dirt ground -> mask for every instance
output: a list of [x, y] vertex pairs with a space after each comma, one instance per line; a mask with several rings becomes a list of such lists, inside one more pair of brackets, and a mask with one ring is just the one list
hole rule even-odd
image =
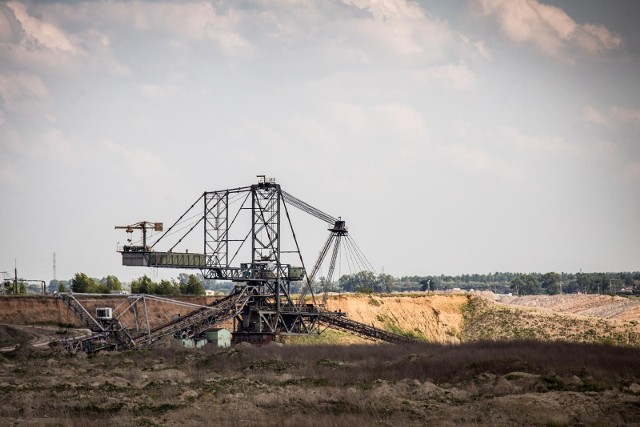
[[496, 425], [559, 426], [640, 425], [640, 366], [637, 349], [564, 343], [516, 342], [490, 342], [452, 345], [350, 345], [296, 346], [271, 344], [263, 347], [239, 346], [225, 350], [207, 347], [197, 350], [184, 350], [169, 338], [150, 350], [118, 353], [102, 353], [88, 357], [83, 353], [72, 355], [54, 348], [40, 349], [25, 345], [13, 352], [0, 354], [0, 426], [102, 426], [125, 425], [166, 426], [237, 425], [259, 426], [446, 425]]
[[[72, 354], [47, 343], [70, 329], [64, 328], [72, 319], [55, 300], [28, 299], [7, 304], [0, 316], [56, 325], [0, 326], [0, 342], [7, 351], [0, 353], [0, 425], [30, 426], [195, 425], [315, 426], [380, 425], [495, 425], [562, 426], [640, 425], [640, 339], [636, 301], [603, 296], [569, 296], [498, 299], [491, 295], [353, 295], [330, 298], [327, 309], [346, 311], [352, 319], [430, 342], [407, 345], [376, 344], [329, 329], [319, 336], [260, 347], [241, 345], [222, 350], [209, 345], [197, 350], [186, 350], [168, 336], [149, 349], [116, 353]], [[156, 307], [152, 323], [162, 322], [176, 313]], [[108, 298], [88, 301], [90, 308], [109, 305]]]

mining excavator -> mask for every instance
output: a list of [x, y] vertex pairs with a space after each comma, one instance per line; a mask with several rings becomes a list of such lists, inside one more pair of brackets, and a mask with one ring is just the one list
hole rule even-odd
[[[127, 230], [127, 244], [118, 248], [124, 266], [198, 270], [206, 280], [232, 281], [232, 292], [208, 305], [196, 305], [151, 295], [130, 295], [127, 303], [110, 311], [102, 311], [103, 316], [93, 316], [73, 294], [59, 294], [65, 303], [93, 332], [92, 336], [68, 342], [68, 348], [91, 350], [144, 348], [165, 336], [196, 337], [208, 328], [229, 320], [233, 321], [232, 342], [262, 344], [278, 340], [287, 335], [318, 334], [327, 328], [337, 329], [371, 339], [396, 343], [409, 342], [410, 338], [349, 319], [346, 312], [326, 310], [328, 288], [320, 296], [315, 294], [312, 283], [328, 257], [326, 281], [330, 283], [341, 248], [350, 250], [353, 261], [367, 267], [371, 266], [349, 234], [345, 221], [338, 217], [331, 216], [286, 192], [274, 179], [260, 175], [257, 184], [218, 191], [206, 191], [170, 226], [165, 228], [162, 223], [143, 221], [115, 228]], [[329, 234], [310, 270], [306, 268], [291, 218], [290, 208], [295, 208], [326, 223]], [[148, 320], [147, 300], [190, 306], [193, 310], [162, 325], [151, 327]], [[195, 235], [204, 236], [202, 251], [196, 252], [180, 249], [188, 237]], [[123, 321], [125, 312], [135, 310], [136, 330]], [[139, 328], [139, 316], [146, 317], [146, 328]], [[141, 232], [142, 238], [134, 242], [133, 232]], [[235, 262], [241, 255], [247, 256], [247, 262]], [[164, 244], [167, 250], [159, 249]]]

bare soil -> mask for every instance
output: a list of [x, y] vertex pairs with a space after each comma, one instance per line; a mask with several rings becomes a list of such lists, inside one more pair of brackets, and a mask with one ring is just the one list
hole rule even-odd
[[[0, 320], [21, 319], [30, 326], [0, 326], [0, 339], [17, 349], [0, 354], [0, 425], [58, 426], [103, 425], [275, 425], [507, 425], [549, 426], [578, 425], [640, 425], [640, 334], [635, 302], [592, 296], [537, 297], [499, 301], [492, 295], [341, 295], [328, 300], [328, 309], [347, 311], [352, 319], [426, 341], [412, 345], [373, 344], [347, 334], [328, 330], [321, 335], [288, 340], [285, 345], [272, 344], [261, 347], [242, 345], [223, 350], [208, 346], [198, 350], [186, 350], [168, 336], [148, 350], [117, 353], [71, 354], [46, 342], [75, 321], [60, 301], [44, 298], [9, 299], [0, 312]], [[151, 326], [167, 321], [181, 308], [149, 305]], [[98, 298], [86, 301], [91, 310], [103, 306], [115, 307], [126, 298]]]
[[170, 345], [150, 350], [122, 353], [103, 353], [90, 357], [83, 354], [71, 355], [55, 349], [39, 350], [27, 345], [0, 357], [0, 425], [59, 426], [165, 425], [169, 426], [212, 425], [288, 426], [407, 425], [634, 425], [640, 423], [640, 368], [637, 349], [591, 345], [515, 341], [451, 345], [414, 345], [286, 346], [272, 345], [256, 348], [244, 345], [225, 350], [205, 347], [199, 350], [185, 350]]

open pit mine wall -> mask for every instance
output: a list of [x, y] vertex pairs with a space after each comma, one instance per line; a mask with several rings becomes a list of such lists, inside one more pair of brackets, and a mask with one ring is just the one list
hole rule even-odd
[[[1, 296], [0, 301], [0, 323], [11, 324], [61, 324], [82, 327], [82, 323], [68, 308], [63, 301], [53, 296]], [[193, 310], [193, 308], [185, 307], [153, 301], [146, 301], [148, 316], [150, 324], [159, 324], [169, 321], [174, 315], [184, 315]], [[121, 310], [130, 305], [132, 301], [125, 296], [83, 297], [76, 295], [78, 299], [91, 314], [95, 316], [95, 309], [99, 307], [110, 307], [114, 309], [122, 304]], [[201, 305], [209, 304], [220, 297], [197, 297], [177, 297], [178, 300]], [[126, 321], [133, 321], [133, 314], [131, 310], [124, 317]], [[144, 311], [138, 309], [139, 318], [143, 319]]]
[[[345, 294], [332, 296], [328, 299], [326, 309], [347, 313], [349, 319], [399, 334], [406, 334], [415, 338], [431, 342], [450, 343], [460, 342], [460, 334], [462, 319], [462, 308], [467, 301], [467, 297], [463, 295], [378, 295]], [[7, 296], [0, 298], [0, 323], [13, 324], [69, 324], [81, 327], [81, 322], [67, 307], [64, 302], [52, 296]], [[149, 300], [146, 303], [150, 327], [164, 324], [179, 314], [183, 316], [194, 309], [180, 306]], [[115, 308], [122, 304], [124, 308], [133, 302], [125, 296], [99, 296], [83, 297], [76, 295], [86, 309], [94, 316], [97, 307], [108, 307]], [[203, 305], [211, 303], [221, 297], [177, 297], [182, 301]], [[135, 329], [136, 321], [134, 311], [130, 310], [119, 319], [131, 329]], [[143, 310], [143, 305], [138, 303], [138, 326], [144, 330], [146, 321]], [[232, 320], [219, 326], [228, 328], [232, 327]]]

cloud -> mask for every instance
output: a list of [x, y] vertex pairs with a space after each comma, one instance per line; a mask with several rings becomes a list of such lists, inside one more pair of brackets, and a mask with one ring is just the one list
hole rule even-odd
[[514, 127], [508, 126], [501, 126], [498, 130], [500, 134], [510, 143], [525, 151], [565, 151], [570, 150], [570, 148], [566, 141], [561, 136], [545, 137], [541, 137], [524, 134]]
[[625, 127], [630, 128], [640, 129], [640, 109], [632, 109], [625, 107], [614, 106], [610, 107], [608, 112], [602, 112], [592, 106], [588, 105], [583, 108], [583, 116], [584, 120], [590, 123], [604, 127], [620, 129]]
[[112, 24], [124, 24], [137, 31], [163, 33], [182, 41], [191, 42], [210, 40], [216, 43], [224, 52], [234, 53], [251, 47], [251, 43], [241, 35], [239, 28], [244, 15], [238, 10], [230, 9], [225, 13], [215, 7], [212, 3], [202, 2], [143, 2], [134, 3], [122, 2], [101, 2], [91, 7], [91, 15], [97, 18]]
[[610, 122], [609, 118], [604, 115], [593, 106], [588, 105], [583, 108], [583, 118], [588, 122], [606, 127], [610, 127]]
[[469, 174], [484, 174], [493, 175], [505, 179], [514, 176], [514, 169], [506, 163], [498, 159], [493, 157], [486, 151], [482, 149], [470, 147], [463, 144], [456, 143], [454, 144], [448, 144], [440, 147], [441, 154], [455, 167], [460, 171]]
[[185, 91], [183, 87], [176, 85], [167, 83], [162, 85], [146, 83], [141, 83], [143, 84], [139, 84], [139, 91], [144, 97], [157, 100], [162, 99], [174, 99], [180, 96], [185, 95]]
[[7, 108], [11, 109], [22, 103], [25, 97], [39, 99], [45, 99], [49, 97], [49, 91], [41, 79], [36, 75], [28, 73], [17, 73], [13, 74], [0, 74], [0, 97]]
[[640, 110], [635, 109], [631, 109], [623, 107], [612, 107], [611, 116], [620, 123], [622, 123], [633, 127], [640, 128]]
[[4, 112], [0, 111], [0, 152], [2, 158], [6, 160], [9, 155], [19, 153], [23, 146], [23, 141], [17, 130], [7, 119]]
[[0, 6], [0, 59], [7, 68], [27, 69], [35, 73], [41, 74], [48, 71], [63, 73], [85, 70], [95, 70], [106, 71], [118, 75], [128, 74], [128, 70], [117, 61], [112, 52], [108, 35], [92, 27], [99, 19], [85, 21], [80, 23], [85, 25], [67, 25], [69, 20], [76, 20], [85, 15], [85, 9], [91, 6], [76, 4], [72, 6], [54, 3], [30, 3], [28, 7], [19, 2], [13, 1]]
[[375, 122], [397, 134], [407, 136], [414, 136], [421, 137], [427, 135], [427, 126], [422, 116], [418, 111], [407, 105], [403, 104], [390, 104], [377, 105], [372, 108], [373, 118]]
[[559, 136], [547, 137], [542, 137], [527, 135], [515, 128], [510, 126], [501, 126], [498, 130], [499, 134], [509, 143], [512, 144], [521, 150], [529, 152], [538, 152], [542, 151], [549, 152], [558, 152], [562, 151], [567, 152], [573, 152], [577, 154], [580, 151], [575, 147], [571, 145], [563, 138]]
[[114, 154], [120, 159], [124, 161], [124, 167], [127, 173], [131, 173], [141, 177], [146, 177], [150, 179], [157, 176], [166, 170], [165, 164], [162, 160], [149, 150], [142, 148], [131, 149], [115, 143], [113, 141], [107, 140], [104, 145], [108, 151]]
[[368, 20], [361, 17], [353, 18], [349, 23], [361, 36], [398, 54], [408, 56], [420, 56], [430, 58], [438, 58], [443, 56], [447, 47], [455, 40], [455, 33], [451, 30], [446, 22], [431, 18], [426, 15], [418, 3], [404, 0], [343, 0], [344, 3], [369, 14]]
[[15, 16], [14, 12], [5, 4], [0, 4], [0, 43], [13, 43], [20, 40], [22, 31], [20, 25]]
[[25, 43], [33, 43], [38, 44], [48, 49], [64, 52], [76, 53], [77, 49], [72, 43], [64, 32], [51, 23], [40, 20], [28, 14], [27, 9], [22, 3], [12, 1], [6, 4], [13, 12], [16, 18], [20, 24], [25, 34]]
[[447, 88], [462, 91], [473, 89], [475, 87], [476, 83], [475, 75], [464, 62], [462, 62], [455, 64], [450, 64], [426, 68], [415, 73], [416, 78], [421, 79], [431, 80]]
[[499, 25], [503, 33], [514, 42], [531, 44], [544, 53], [553, 57], [561, 58], [572, 50], [581, 50], [593, 54], [600, 54], [621, 47], [623, 41], [620, 35], [610, 32], [605, 26], [592, 24], [579, 24], [561, 9], [557, 7], [543, 4], [536, 0], [471, 0], [472, 5], [480, 14], [493, 18]]
[[60, 129], [56, 128], [50, 128], [41, 136], [42, 144], [39, 148], [35, 150], [36, 153], [42, 155], [49, 155], [66, 157], [71, 152], [73, 147], [71, 143]]
[[366, 136], [370, 137], [382, 134], [390, 134], [406, 138], [417, 137], [424, 137], [427, 133], [428, 129], [423, 117], [418, 111], [407, 105], [394, 103], [378, 104], [369, 106], [347, 103], [335, 103], [331, 107], [337, 119], [353, 134], [357, 136]]
[[4, 165], [0, 164], [0, 183], [5, 184], [10, 184], [16, 182], [18, 179], [18, 174], [15, 167], [13, 165], [7, 164]]

